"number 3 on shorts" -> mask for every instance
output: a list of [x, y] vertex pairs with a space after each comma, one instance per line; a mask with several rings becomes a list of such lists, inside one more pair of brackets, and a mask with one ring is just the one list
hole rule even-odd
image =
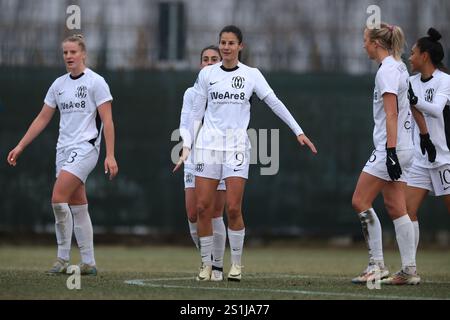
[[73, 151], [72, 151], [70, 155], [68, 161], [67, 159], [66, 163], [73, 163], [75, 160], [76, 155], [77, 157], [77, 152]]

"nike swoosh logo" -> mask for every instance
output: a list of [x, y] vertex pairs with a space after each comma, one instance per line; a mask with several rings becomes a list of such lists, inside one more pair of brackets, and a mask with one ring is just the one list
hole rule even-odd
[[443, 188], [444, 191], [450, 188], [450, 186], [446, 187]]
[[239, 249], [233, 248], [232, 251], [239, 251]]
[[234, 169], [234, 172], [242, 171], [242, 169]]
[[390, 160], [392, 165], [396, 165], [396, 163], [393, 159], [389, 157], [389, 161]]
[[64, 93], [64, 91], [60, 92], [57, 94], [60, 95]]
[[211, 82], [208, 84], [213, 85], [219, 82], [220, 81], [214, 81], [216, 82]]

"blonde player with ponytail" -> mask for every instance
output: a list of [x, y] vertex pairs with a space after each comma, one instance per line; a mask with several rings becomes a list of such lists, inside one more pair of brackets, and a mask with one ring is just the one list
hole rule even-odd
[[98, 161], [102, 128], [104, 132], [106, 148], [106, 158], [104, 162], [104, 169], [111, 179], [116, 176], [118, 169], [114, 154], [114, 126], [112, 118], [111, 95], [108, 85], [102, 77], [87, 67], [85, 63], [86, 55], [86, 46], [82, 35], [68, 36], [62, 43], [63, 57], [68, 73], [56, 79], [48, 90], [42, 109], [18, 144], [8, 155], [7, 160], [10, 165], [16, 166], [18, 158], [24, 150], [46, 127], [58, 108], [60, 114], [59, 135], [56, 150], [56, 181], [54, 185], [51, 202], [55, 218], [55, 228], [58, 247], [57, 260], [47, 274], [58, 274], [65, 273], [69, 264], [72, 232], [74, 232], [80, 250], [81, 258], [80, 268], [81, 274], [90, 275], [97, 275], [97, 270], [94, 256], [92, 223], [89, 215], [85, 184], [86, 180]]
[[376, 278], [385, 278], [390, 274], [384, 264], [382, 244], [382, 232], [380, 222], [372, 206], [374, 200], [381, 191], [387, 211], [394, 224], [399, 249], [402, 263], [402, 269], [391, 277], [380, 281], [390, 284], [417, 284], [421, 281], [416, 272], [416, 266], [414, 244], [414, 230], [412, 222], [407, 213], [405, 197], [407, 173], [411, 164], [413, 152], [410, 128], [411, 118], [409, 103], [407, 95], [409, 74], [405, 65], [401, 60], [401, 56], [405, 43], [404, 35], [400, 27], [382, 22], [379, 28], [369, 29], [364, 29], [364, 47], [370, 59], [376, 61], [379, 65], [375, 80], [373, 103], [373, 113], [375, 126], [373, 132], [374, 150], [361, 173], [354, 192], [352, 202], [353, 208], [358, 214], [369, 251], [369, 264], [362, 274], [353, 279], [352, 283], [365, 283]]

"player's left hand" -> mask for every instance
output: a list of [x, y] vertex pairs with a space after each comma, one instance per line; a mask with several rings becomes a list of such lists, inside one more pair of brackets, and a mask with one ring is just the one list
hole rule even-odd
[[111, 180], [117, 175], [118, 171], [118, 166], [114, 156], [106, 156], [104, 164], [105, 174], [108, 174], [109, 172], [109, 180]]
[[305, 134], [300, 134], [297, 138], [298, 142], [303, 146], [306, 144], [311, 150], [314, 154], [317, 154], [317, 150], [315, 146], [314, 145]]
[[423, 155], [425, 155], [425, 152], [429, 153], [428, 154], [428, 159], [431, 163], [435, 162], [436, 156], [436, 149], [433, 143], [430, 138], [430, 136], [427, 132], [427, 134], [419, 134], [420, 136], [420, 147]]

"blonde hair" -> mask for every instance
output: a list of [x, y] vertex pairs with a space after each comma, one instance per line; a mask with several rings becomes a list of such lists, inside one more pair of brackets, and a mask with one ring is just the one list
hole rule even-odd
[[399, 26], [393, 25], [388, 24], [384, 22], [380, 24], [380, 28], [367, 29], [370, 40], [375, 41], [382, 47], [389, 51], [393, 56], [396, 60], [400, 60], [405, 46], [405, 38], [404, 34], [402, 30]]
[[74, 34], [65, 38], [62, 42], [62, 43], [69, 42], [76, 42], [81, 47], [82, 51], [86, 52], [86, 46], [84, 38], [85, 37], [81, 34]]

